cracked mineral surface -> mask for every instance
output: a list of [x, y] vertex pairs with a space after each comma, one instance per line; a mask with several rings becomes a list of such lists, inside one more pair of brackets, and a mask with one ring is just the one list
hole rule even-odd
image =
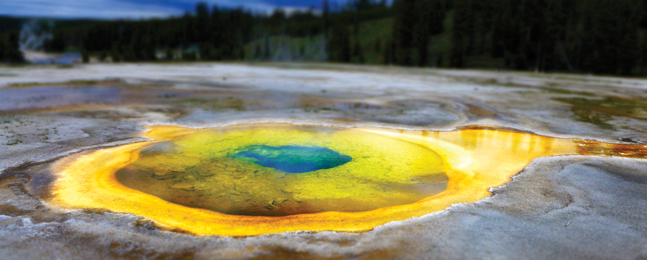
[[[1, 67], [0, 82], [0, 253], [3, 259], [290, 259], [647, 259], [647, 161], [641, 151], [647, 150], [647, 80], [579, 75], [396, 68], [315, 64], [198, 64], [149, 64], [87, 65], [61, 69], [54, 66]], [[556, 138], [571, 138], [615, 144], [628, 148], [589, 152], [590, 156], [568, 155], [537, 158], [512, 178], [507, 185], [490, 189], [491, 196], [474, 203], [455, 204], [443, 210], [422, 216], [388, 223], [364, 232], [300, 231], [242, 237], [209, 235], [198, 236], [184, 230], [166, 228], [145, 217], [98, 208], [69, 210], [49, 203], [57, 175], [56, 163], [64, 158], [86, 152], [150, 140], [140, 134], [152, 125], [174, 125], [193, 128], [209, 128], [262, 123], [275, 123], [347, 128], [383, 128], [399, 130], [449, 131], [478, 128], [511, 130]]]

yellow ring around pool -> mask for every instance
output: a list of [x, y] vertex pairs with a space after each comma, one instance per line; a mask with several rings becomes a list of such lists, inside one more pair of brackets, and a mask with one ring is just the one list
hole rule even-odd
[[[326, 212], [275, 217], [230, 215], [209, 210], [182, 206], [124, 186], [115, 179], [115, 172], [137, 159], [138, 151], [152, 143], [172, 140], [192, 134], [203, 132], [210, 129], [195, 129], [172, 126], [153, 126], [144, 134], [155, 141], [131, 144], [81, 153], [63, 159], [55, 164], [53, 170], [57, 175], [49, 202], [54, 205], [70, 209], [97, 208], [145, 217], [166, 228], [182, 230], [199, 235], [250, 236], [293, 231], [338, 231], [357, 232], [366, 231], [389, 222], [404, 220], [443, 210], [457, 203], [472, 203], [490, 195], [489, 189], [506, 183], [535, 158], [563, 154], [591, 154], [588, 150], [582, 148], [582, 142], [510, 131], [489, 129], [472, 129], [448, 132], [400, 131], [372, 128], [359, 128], [351, 130], [375, 134], [408, 142], [426, 147], [436, 152], [442, 159], [448, 180], [446, 189], [435, 195], [410, 204], [386, 207], [362, 212]], [[254, 127], [274, 127], [282, 125], [254, 125]]]

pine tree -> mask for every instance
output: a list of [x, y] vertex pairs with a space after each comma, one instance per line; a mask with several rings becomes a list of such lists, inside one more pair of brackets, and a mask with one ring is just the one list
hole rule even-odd
[[[641, 75], [647, 75], [647, 36], [643, 33], [639, 43], [640, 47], [640, 60], [638, 66], [641, 71]], [[640, 27], [643, 31], [647, 29], [647, 0], [643, 0], [638, 2], [637, 11], [642, 13], [639, 13], [639, 17], [641, 17], [640, 22]]]
[[413, 65], [412, 52], [415, 46], [414, 41], [414, 35], [413, 31], [418, 21], [416, 16], [417, 12], [417, 2], [420, 0], [401, 0], [394, 3], [394, 11], [395, 13], [393, 25], [393, 43], [394, 41], [393, 59], [394, 63], [401, 65]]
[[471, 41], [472, 31], [473, 30], [472, 23], [473, 12], [472, 8], [473, 0], [456, 0], [454, 3], [455, 10], [454, 11], [454, 25], [452, 33], [452, 44], [450, 60], [450, 65], [453, 67], [461, 68], [465, 66], [465, 59], [468, 53], [469, 43]]
[[442, 33], [444, 30], [444, 24], [446, 9], [446, 5], [445, 0], [428, 0], [427, 8], [429, 9], [421, 10], [422, 11], [428, 10], [428, 18], [430, 34], [435, 35]]
[[387, 41], [386, 45], [383, 51], [383, 61], [384, 65], [389, 65], [393, 63], [393, 44], [391, 40]]
[[261, 44], [254, 44], [253, 60], [254, 59], [262, 59], [263, 57], [262, 49], [261, 48]]
[[638, 30], [640, 23], [640, 11], [636, 9], [636, 2], [632, 0], [620, 0], [614, 1], [597, 0], [589, 2], [585, 24], [583, 42], [581, 51], [588, 55], [583, 55], [581, 63], [581, 68], [586, 71], [595, 73], [608, 74], [620, 74], [627, 75], [631, 73], [638, 60], [639, 55], [638, 36]]
[[355, 40], [355, 45], [353, 51], [354, 52], [353, 55], [356, 61], [356, 62], [361, 63], [359, 64], [365, 63], [365, 57], [360, 43], [359, 40]]
[[351, 58], [350, 38], [350, 34], [347, 27], [340, 23], [337, 23], [333, 28], [330, 38], [329, 42], [326, 46], [329, 60], [337, 62], [350, 62]]
[[7, 39], [7, 50], [5, 51], [5, 55], [9, 62], [14, 63], [24, 63], [25, 61], [23, 54], [20, 50], [19, 36], [17, 32], [13, 31], [8, 34]]
[[644, 9], [638, 9], [642, 7], [639, 1], [629, 0], [617, 0], [615, 6], [617, 7], [616, 14], [617, 19], [613, 19], [618, 23], [623, 24], [615, 29], [618, 40], [615, 46], [618, 67], [616, 71], [609, 69], [608, 73], [624, 75], [631, 75], [640, 57], [639, 34], [638, 35]]
[[363, 51], [361, 46], [359, 34], [359, 23], [357, 19], [358, 18], [355, 18], [354, 27], [353, 32], [354, 30], [354, 42], [353, 55], [352, 55], [354, 60], [359, 63], [364, 63], [365, 59]]
[[8, 49], [7, 44], [6, 36], [2, 34], [0, 34], [0, 63], [8, 62], [7, 61], [7, 57], [6, 53]]
[[549, 0], [526, 0], [526, 4], [524, 16], [524, 23], [527, 27], [527, 35], [526, 39], [528, 42], [528, 47], [525, 51], [525, 58], [530, 62], [534, 63], [532, 67], [534, 67], [535, 71], [540, 71], [544, 58], [548, 43], [546, 41], [548, 38], [546, 34], [547, 7], [546, 4]]
[[89, 58], [89, 53], [85, 47], [81, 49], [82, 61], [82, 62], [87, 64], [88, 62], [89, 64], [90, 56]]
[[426, 1], [418, 1], [416, 4], [416, 10], [415, 17], [416, 21], [413, 28], [413, 38], [416, 50], [415, 61], [411, 65], [423, 66], [427, 65], [428, 61], [428, 50], [430, 27], [430, 14], [428, 10], [430, 9], [430, 2]]
[[492, 11], [491, 15], [492, 29], [491, 54], [492, 58], [497, 58], [504, 57], [506, 50], [505, 40], [504, 39], [506, 35], [506, 29], [505, 25], [511, 20], [511, 14], [509, 8], [509, 4], [508, 0], [492, 0], [490, 3], [497, 7]]
[[171, 48], [167, 48], [165, 58], [168, 61], [174, 60], [174, 56], [173, 51]]
[[328, 38], [329, 16], [329, 1], [327, 0], [323, 0], [322, 4], [323, 14], [322, 13], [323, 19], [323, 34], [324, 40], [325, 42]]
[[272, 58], [272, 51], [270, 46], [270, 42], [268, 37], [266, 34], [264, 37], [264, 49], [263, 53], [264, 55], [264, 59], [269, 60]]
[[205, 42], [209, 40], [210, 22], [209, 5], [205, 2], [198, 2], [195, 7], [196, 17], [196, 40], [199, 42]]
[[563, 44], [566, 40], [566, 34], [568, 26], [568, 10], [567, 6], [574, 0], [546, 0], [546, 9], [543, 24], [543, 36], [541, 44], [541, 48], [538, 60], [539, 65], [537, 69], [541, 71], [558, 69], [567, 70], [572, 70], [568, 57], [564, 55], [566, 51]]

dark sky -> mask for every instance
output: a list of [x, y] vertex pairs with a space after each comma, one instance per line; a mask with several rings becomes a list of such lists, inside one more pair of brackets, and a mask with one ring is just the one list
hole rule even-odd
[[[100, 18], [104, 19], [127, 18], [136, 19], [154, 17], [164, 17], [172, 15], [180, 15], [188, 10], [192, 10], [198, 0], [0, 0], [0, 15], [69, 18]], [[320, 8], [321, 0], [209, 0], [205, 0], [211, 5], [215, 4], [226, 7], [234, 7], [243, 6], [248, 9], [255, 10], [261, 12], [269, 12], [278, 7], [287, 8], [288, 12], [294, 10], [301, 8], [307, 8], [313, 5], [317, 8]], [[329, 2], [345, 3], [348, 0], [333, 0]]]

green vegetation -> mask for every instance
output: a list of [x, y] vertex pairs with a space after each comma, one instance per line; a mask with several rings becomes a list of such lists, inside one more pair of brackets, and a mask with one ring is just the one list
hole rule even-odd
[[[271, 15], [254, 14], [241, 8], [229, 9], [198, 3], [193, 13], [187, 13], [183, 16], [143, 21], [114, 21], [68, 20], [54, 21], [53, 38], [45, 43], [46, 51], [59, 52], [72, 49], [80, 50], [85, 62], [92, 55], [100, 60], [126, 61], [181, 60], [189, 61], [252, 60], [290, 61], [323, 61], [410, 66], [507, 69], [537, 71], [557, 71], [619, 75], [647, 75], [647, 0], [496, 0], [488, 1], [466, 0], [395, 0], [391, 6], [386, 1], [366, 0], [353, 0], [340, 7], [331, 9], [327, 0], [322, 0], [322, 15], [316, 15], [312, 10], [287, 14], [279, 9]], [[6, 26], [0, 26], [0, 33], [15, 28], [15, 20], [9, 19]]]
[[24, 63], [25, 60], [21, 51], [20, 50], [19, 41], [19, 37], [17, 31], [13, 30], [15, 31], [10, 31], [0, 35], [0, 62], [11, 63]]

